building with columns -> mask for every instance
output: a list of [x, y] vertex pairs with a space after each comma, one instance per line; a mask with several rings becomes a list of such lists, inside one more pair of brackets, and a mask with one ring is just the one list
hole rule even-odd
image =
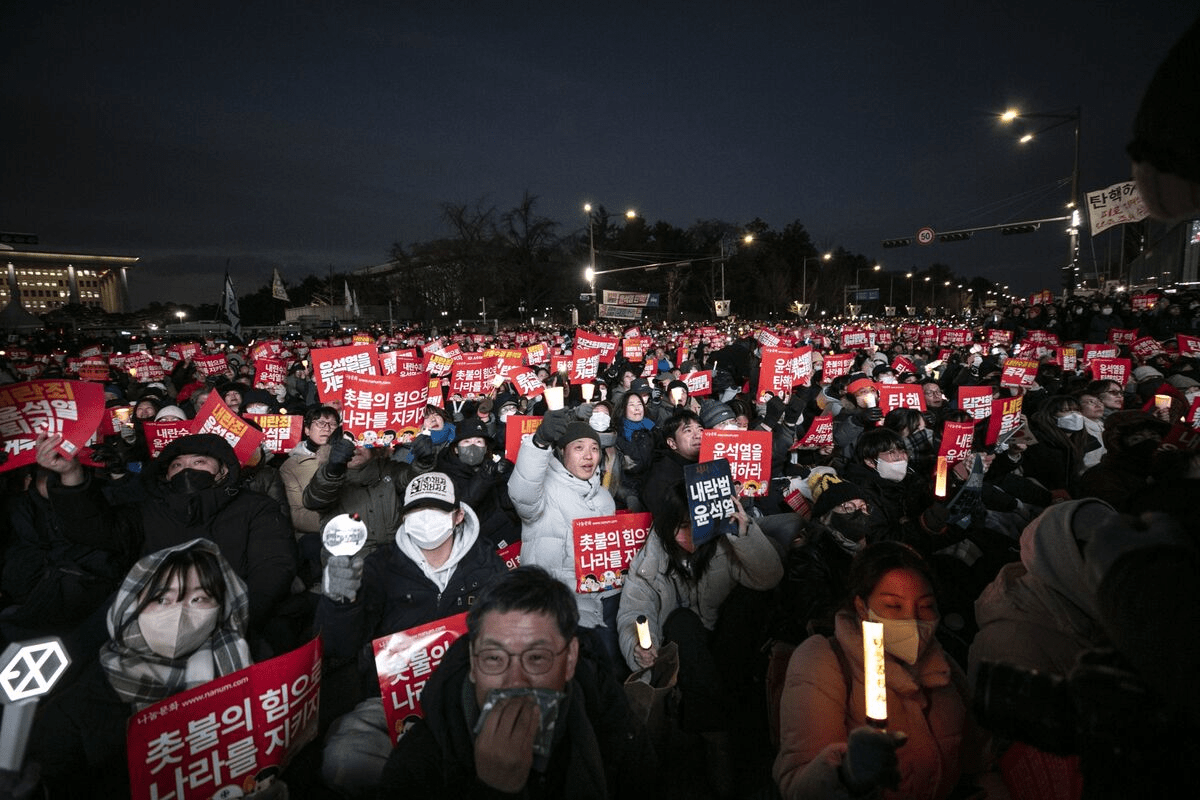
[[17, 250], [0, 243], [0, 265], [4, 265], [7, 279], [0, 284], [0, 308], [10, 300], [10, 286], [13, 281], [19, 289], [21, 304], [30, 313], [40, 315], [72, 303], [88, 307], [100, 308], [109, 313], [124, 313], [130, 311], [128, 272], [140, 260], [136, 257], [57, 253]]

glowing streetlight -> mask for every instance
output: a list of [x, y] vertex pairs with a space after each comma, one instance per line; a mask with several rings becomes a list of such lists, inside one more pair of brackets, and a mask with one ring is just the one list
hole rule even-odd
[[[807, 284], [807, 260], [817, 260], [818, 256], [805, 256], [802, 260], [802, 304], [807, 304], [806, 296]], [[820, 260], [828, 262], [832, 259], [833, 255], [830, 251], [819, 256]]]

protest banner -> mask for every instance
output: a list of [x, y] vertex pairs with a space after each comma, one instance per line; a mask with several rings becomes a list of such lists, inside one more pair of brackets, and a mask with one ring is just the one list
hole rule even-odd
[[1119, 346], [1128, 346], [1132, 345], [1138, 334], [1138, 329], [1123, 329], [1109, 328], [1107, 342]]
[[1084, 367], [1087, 368], [1094, 359], [1101, 358], [1117, 358], [1119, 354], [1119, 349], [1115, 346], [1109, 345], [1083, 344], [1083, 359]]
[[509, 570], [516, 569], [520, 564], [520, 554], [522, 542], [519, 540], [496, 550], [497, 554]]
[[209, 396], [193, 421], [192, 432], [196, 434], [215, 434], [225, 439], [232, 447], [239, 463], [243, 466], [247, 464], [255, 449], [264, 440], [264, 434], [251, 426], [243, 419], [231, 410], [214, 391]]
[[105, 356], [91, 356], [83, 359], [78, 368], [78, 375], [80, 379], [84, 381], [101, 382], [108, 382], [110, 379], [110, 370], [108, 360]]
[[1110, 380], [1115, 381], [1123, 388], [1128, 381], [1132, 370], [1130, 359], [1116, 358], [1094, 358], [1090, 365], [1094, 380]]
[[870, 343], [870, 338], [867, 331], [862, 329], [843, 329], [840, 333], [839, 341], [841, 350], [853, 350], [867, 347]]
[[724, 457], [716, 460], [684, 465], [684, 482], [691, 528], [692, 544], [697, 547], [719, 535], [739, 532], [733, 516], [737, 510], [734, 501], [734, 488], [730, 463]]
[[1135, 181], [1129, 180], [1095, 191], [1086, 193], [1086, 198], [1090, 227], [1093, 236], [1113, 226], [1142, 220], [1149, 216], [1149, 210], [1139, 191]]
[[528, 398], [535, 398], [544, 394], [546, 387], [538, 378], [535, 372], [528, 368], [523, 367], [511, 371], [508, 375], [508, 380], [512, 383], [519, 395]]
[[1146, 336], [1136, 339], [1130, 346], [1130, 351], [1132, 355], [1143, 360], [1148, 360], [1165, 352], [1160, 342], [1150, 336]]
[[946, 458], [949, 467], [964, 460], [971, 454], [974, 436], [974, 424], [970, 422], [962, 422], [947, 421], [943, 422], [942, 437], [939, 447], [938, 456]]
[[790, 449], [811, 448], [817, 449], [834, 446], [833, 429], [833, 417], [826, 412], [814, 419], [807, 432], [804, 436], [797, 439]]
[[911, 360], [904, 356], [900, 355], [896, 355], [890, 365], [891, 369], [898, 374], [909, 373], [916, 373], [916, 366]]
[[252, 360], [257, 361], [261, 359], [279, 359], [285, 350], [282, 340], [266, 340], [261, 342], [257, 342], [252, 345], [249, 353]]
[[515, 464], [520, 447], [524, 440], [532, 436], [542, 422], [542, 416], [519, 415], [515, 414], [508, 418], [505, 430], [505, 458]]
[[264, 435], [263, 446], [268, 453], [275, 454], [287, 454], [298, 445], [303, 437], [303, 415], [275, 414], [247, 414], [246, 418], [254, 422], [260, 426]]
[[549, 363], [550, 354], [549, 350], [545, 344], [541, 343], [536, 343], [526, 347], [525, 352], [524, 361], [527, 366], [534, 367]]
[[620, 341], [617, 337], [593, 333], [577, 328], [575, 332], [574, 347], [577, 354], [581, 350], [594, 350], [599, 351], [599, 363], [610, 364], [614, 361], [616, 353]]
[[143, 421], [143, 427], [150, 457], [155, 459], [165, 446], [176, 439], [192, 434], [192, 421], [188, 420], [181, 421], [169, 421], [161, 422]]
[[1148, 294], [1134, 294], [1131, 298], [1131, 306], [1133, 311], [1138, 312], [1145, 312], [1153, 309], [1160, 298], [1156, 295]]
[[1078, 365], [1078, 352], [1074, 347], [1060, 347], [1054, 348], [1054, 354], [1055, 362], [1063, 369], [1064, 373], [1074, 373]]
[[853, 365], [856, 356], [852, 353], [846, 353], [844, 354], [830, 354], [825, 356], [823, 364], [822, 377], [822, 383], [827, 384], [836, 378], [841, 376], [848, 375]]
[[911, 408], [921, 411], [926, 411], [924, 392], [920, 384], [890, 384], [881, 383], [877, 384], [879, 392], [879, 406], [885, 416], [895, 408]]
[[1177, 334], [1176, 338], [1179, 355], [1191, 357], [1200, 355], [1200, 337], [1184, 334]]
[[451, 397], [456, 396], [470, 398], [485, 395], [491, 391], [497, 371], [494, 359], [483, 359], [480, 353], [467, 353], [461, 358], [455, 361], [451, 373], [449, 393]]
[[130, 719], [127, 734], [127, 757], [133, 800], [208, 800], [214, 797], [239, 797], [253, 794], [260, 781], [277, 774], [317, 733], [322, 644], [317, 638], [295, 650], [174, 695], [135, 713]]
[[692, 397], [711, 396], [713, 392], [712, 375], [711, 369], [702, 371], [689, 373], [682, 378], [687, 387], [688, 395]]
[[1004, 361], [1000, 381], [1001, 387], [1012, 387], [1026, 390], [1031, 389], [1034, 383], [1039, 365], [1038, 360], [1015, 358], [1009, 358]]
[[[768, 392], [785, 399], [790, 396], [792, 388], [799, 382], [800, 378], [797, 373], [801, 366], [797, 350], [790, 348], [763, 346], [760, 363], [757, 402], [764, 402]], [[809, 375], [811, 376], [811, 348], [805, 348], [808, 352]]]
[[771, 432], [765, 431], [718, 430], [704, 430], [702, 434], [699, 461], [709, 461], [724, 457], [730, 462], [733, 479], [740, 487], [739, 496], [764, 496], [768, 493], [771, 470]]
[[625, 359], [632, 363], [641, 362], [645, 356], [645, 352], [640, 335], [636, 335], [622, 339], [622, 352]]
[[987, 329], [986, 333], [987, 335], [986, 340], [989, 345], [1008, 348], [1012, 346], [1013, 340], [1013, 332], [1008, 330], [994, 329]]
[[1003, 397], [993, 400], [991, 404], [991, 416], [988, 422], [988, 428], [985, 441], [987, 445], [995, 444], [1001, 436], [1004, 436], [1020, 426], [1023, 401], [1023, 395], [1014, 397]]
[[90, 440], [106, 417], [103, 387], [96, 383], [55, 379], [42, 379], [0, 385], [0, 435], [7, 458], [0, 466], [2, 472], [34, 463], [36, 459], [34, 449], [38, 434], [60, 435], [64, 438], [55, 451], [69, 459]]
[[424, 375], [406, 376], [377, 376], [346, 373], [342, 375], [343, 389], [342, 423], [344, 429], [354, 434], [356, 445], [365, 447], [388, 446], [406, 433], [416, 433], [420, 430], [428, 401], [428, 382]]
[[780, 345], [780, 338], [772, 332], [764, 328], [760, 328], [755, 332], [754, 337], [757, 342], [763, 347], [776, 347]]
[[283, 360], [270, 358], [255, 359], [254, 365], [255, 369], [254, 386], [261, 388], [284, 384], [287, 377], [287, 364]]
[[423, 717], [420, 696], [427, 681], [439, 664], [452, 643], [466, 633], [466, 612], [381, 637], [373, 640], [372, 647], [387, 725], [394, 746], [413, 722]]
[[991, 386], [959, 386], [958, 391], [959, 408], [970, 413], [975, 420], [986, 419], [991, 412], [993, 395]]
[[1197, 395], [1192, 401], [1186, 415], [1187, 422], [1194, 428], [1200, 429], [1200, 395]]
[[341, 402], [343, 389], [343, 374], [350, 373], [369, 375], [377, 375], [377, 351], [374, 345], [358, 345], [354, 346], [313, 349], [311, 355], [314, 380], [321, 403], [328, 404], [332, 401]]
[[569, 366], [569, 380], [573, 383], [589, 382], [595, 380], [599, 372], [599, 366], [601, 362], [602, 352], [596, 349], [576, 347], [570, 359]]
[[942, 347], [962, 347], [969, 346], [973, 340], [973, 336], [971, 330], [967, 329], [948, 328], [940, 330], [938, 338], [938, 345]]
[[[196, 342], [188, 342], [170, 345], [167, 349], [167, 355], [177, 361], [183, 361], [189, 358], [195, 358], [200, 352], [200, 344]], [[82, 352], [81, 355], [87, 357], [87, 352]]]
[[576, 575], [576, 592], [581, 593], [596, 593], [621, 588], [630, 563], [645, 541], [652, 524], [652, 515], [648, 512], [574, 519], [572, 525]]
[[229, 369], [229, 364], [225, 354], [198, 354], [193, 357], [193, 363], [196, 367], [199, 374], [207, 377], [224, 375]]

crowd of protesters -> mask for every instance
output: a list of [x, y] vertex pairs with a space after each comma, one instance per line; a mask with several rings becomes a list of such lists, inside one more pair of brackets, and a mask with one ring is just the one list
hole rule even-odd
[[[628, 361], [619, 347], [585, 392], [571, 383], [562, 409], [502, 381], [484, 396], [431, 396], [419, 433], [368, 448], [347, 437], [337, 403], [318, 402], [309, 349], [339, 342], [285, 341], [286, 382], [255, 386], [251, 347], [209, 342], [202, 350], [227, 354], [226, 373], [205, 377], [185, 358], [161, 381], [142, 383], [114, 368], [104, 386], [106, 404], [131, 408], [132, 427], [95, 443], [87, 464], [60, 454], [57, 437], [39, 436], [36, 465], [7, 471], [0, 628], [6, 643], [52, 633], [64, 637], [74, 662], [69, 680], [44, 705], [29, 749], [46, 785], [67, 793], [110, 783], [123, 761], [117, 732], [95, 747], [86, 730], [121, 730], [125, 717], [145, 704], [322, 637], [326, 648], [319, 739], [283, 773], [294, 796], [368, 796], [413, 766], [394, 763], [412, 749], [392, 748], [374, 674], [371, 640], [461, 612], [508, 571], [498, 551], [520, 541], [521, 560], [572, 588], [572, 623], [559, 628], [578, 640], [591, 692], [653, 665], [664, 644], [678, 647], [678, 683], [669, 723], [702, 754], [703, 791], [719, 797], [777, 789], [786, 797], [826, 797], [889, 786], [889, 796], [952, 797], [972, 786], [1004, 797], [998, 766], [1005, 744], [971, 714], [972, 682], [986, 660], [1067, 675], [1081, 652], [1110, 643], [1096, 577], [1087, 562], [1108, 529], [1148, 512], [1160, 512], [1190, 536], [1189, 498], [1200, 477], [1189, 414], [1200, 387], [1200, 353], [1188, 350], [1190, 335], [1200, 335], [1200, 298], [1159, 294], [1143, 309], [1105, 297], [1068, 303], [1015, 304], [964, 319], [642, 325], [637, 337], [653, 339], [644, 361]], [[694, 545], [683, 480], [686, 465], [697, 463], [705, 429], [769, 432], [771, 484], [762, 496], [738, 500], [733, 533]], [[219, 435], [184, 435], [151, 458], [144, 421], [193, 418], [214, 391], [234, 413], [301, 414], [303, 438], [289, 453], [258, 452], [243, 462]], [[650, 512], [651, 537], [632, 561], [623, 591], [576, 594], [571, 522], [620, 510]], [[371, 332], [379, 349], [507, 348], [531, 333], [555, 352], [571, 352], [575, 327], [488, 332], [411, 329]], [[860, 619], [885, 625], [890, 733], [865, 730]], [[811, 352], [812, 372], [786, 393], [759, 392], [759, 359], [765, 338]], [[1064, 363], [1060, 352], [1131, 330], [1154, 347], [1115, 346], [1133, 367], [1126, 383], [1096, 379], [1082, 357]], [[0, 381], [67, 378], [65, 351], [44, 338], [12, 343], [25, 357], [0, 359]], [[961, 409], [960, 389], [983, 386], [996, 398], [1022, 396], [1021, 421], [1007, 436], [987, 441], [988, 422]], [[319, 535], [329, 521], [352, 512], [367, 526], [367, 546], [358, 557], [329, 557]], [[974, 423], [973, 449], [934, 486], [946, 421]], [[822, 362], [842, 351], [840, 334], [849, 327], [873, 332], [845, 375], [826, 380]], [[514, 412], [543, 417], [512, 463], [505, 458], [505, 425]], [[918, 384], [925, 407], [881, 411], [881, 385]], [[658, 772], [646, 767], [648, 785], [679, 786], [678, 752], [659, 737]], [[541, 797], [572, 783], [574, 765], [534, 763]], [[1040, 362], [1032, 385], [1000, 385], [1005, 360], [1018, 356]], [[186, 608], [168, 631], [147, 617], [174, 594]], [[970, 341], [941, 347], [930, 328], [968, 329]], [[690, 397], [686, 377], [711, 370], [711, 395]], [[478, 787], [532, 788], [497, 778], [479, 761]], [[607, 795], [615, 765], [591, 773], [595, 797]], [[819, 421], [832, 421], [833, 437], [811, 447], [803, 442]], [[633, 621], [647, 618], [654, 645], [639, 646]], [[564, 377], [537, 366], [542, 383], [562, 386]], [[634, 737], [642, 720], [611, 723]], [[615, 325], [592, 325], [588, 331], [623, 335]], [[619, 708], [626, 701], [619, 690], [604, 695]], [[161, 356], [169, 343], [152, 341], [148, 350]]]

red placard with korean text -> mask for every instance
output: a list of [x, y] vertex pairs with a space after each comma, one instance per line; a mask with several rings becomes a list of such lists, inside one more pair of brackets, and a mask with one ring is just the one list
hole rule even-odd
[[273, 414], [247, 414], [246, 418], [253, 421], [261, 427], [264, 435], [263, 445], [267, 452], [274, 454], [284, 454], [288, 453], [297, 446], [303, 437], [303, 415]]
[[1200, 355], [1200, 337], [1183, 334], [1177, 334], [1177, 344], [1180, 355], [1189, 356], [1193, 356]]
[[840, 349], [845, 350], [852, 350], [867, 347], [870, 343], [870, 338], [867, 330], [857, 329], [846, 329], [840, 332]]
[[417, 433], [421, 428], [428, 399], [428, 383], [424, 374], [409, 376], [375, 376], [347, 373], [343, 376], [343, 427], [354, 434], [357, 446], [389, 446], [406, 432]]
[[1065, 373], [1074, 373], [1078, 365], [1078, 352], [1075, 348], [1063, 346], [1054, 348], [1054, 354], [1055, 362], [1062, 368]]
[[694, 397], [708, 396], [712, 395], [713, 390], [711, 369], [687, 374], [682, 379], [686, 385], [689, 396]]
[[[798, 374], [802, 367], [800, 351], [791, 348], [762, 346], [759, 374], [757, 402], [763, 402], [767, 392], [786, 399], [791, 393], [791, 389], [803, 379]], [[808, 377], [811, 377], [811, 348], [802, 348], [806, 353], [808, 369]]]
[[162, 450], [173, 440], [192, 434], [192, 420], [187, 420], [177, 421], [155, 422], [147, 421], [142, 423], [144, 430], [150, 457], [155, 459]]
[[1115, 381], [1123, 387], [1128, 382], [1132, 367], [1130, 359], [1114, 358], [1096, 358], [1091, 361], [1090, 366], [1094, 380], [1110, 380]]
[[1001, 346], [1006, 348], [1011, 347], [1013, 340], [1013, 332], [1008, 330], [994, 329], [987, 329], [987, 341], [989, 345], [997, 346]]
[[574, 347], [577, 354], [581, 350], [594, 350], [599, 351], [599, 362], [605, 364], [611, 364], [615, 358], [617, 348], [620, 341], [617, 337], [591, 333], [577, 328], [575, 334]]
[[1107, 341], [1118, 346], [1130, 346], [1137, 339], [1138, 329], [1121, 329], [1111, 328], [1108, 332], [1108, 336]]
[[466, 633], [466, 612], [372, 640], [372, 646], [386, 719], [393, 745], [398, 742], [412, 722], [424, 716], [419, 697], [428, 679], [439, 664], [452, 643]]
[[602, 361], [602, 351], [590, 348], [581, 348], [577, 347], [570, 358], [569, 365], [569, 380], [573, 383], [588, 382], [596, 379], [599, 372], [599, 366]]
[[287, 365], [282, 359], [261, 358], [255, 361], [254, 365], [255, 369], [254, 386], [262, 388], [286, 383]]
[[1003, 365], [1000, 381], [1000, 386], [1024, 389], [1030, 389], [1034, 385], [1039, 362], [1033, 359], [1007, 358]]
[[721, 430], [705, 430], [702, 434], [699, 462], [703, 462], [723, 458], [729, 460], [734, 481], [741, 484], [739, 496], [767, 496], [771, 472], [771, 433], [766, 431]]
[[822, 384], [826, 384], [830, 383], [836, 378], [849, 374], [855, 359], [855, 354], [851, 353], [835, 354], [825, 356], [823, 364]]
[[263, 441], [264, 434], [251, 426], [228, 407], [214, 390], [209, 396], [193, 421], [192, 430], [195, 434], [211, 433], [222, 437], [230, 444], [241, 465], [247, 464], [256, 447]]
[[1196, 396], [1193, 400], [1188, 410], [1186, 417], [1187, 421], [1193, 428], [1200, 429], [1200, 396]]
[[269, 767], [284, 767], [301, 748], [317, 736], [322, 644], [318, 638], [293, 651], [179, 693], [135, 713], [128, 722], [127, 755], [133, 800], [207, 800], [214, 797], [238, 797], [255, 794], [256, 777]]
[[991, 412], [993, 395], [991, 387], [987, 386], [974, 387], [970, 386], [959, 386], [958, 391], [958, 399], [959, 407], [972, 415], [974, 419], [979, 420], [987, 418]]
[[645, 351], [642, 344], [642, 338], [639, 336], [633, 336], [622, 339], [622, 350], [624, 358], [629, 361], [634, 363], [641, 362], [645, 356]]
[[533, 367], [548, 363], [550, 356], [549, 350], [545, 344], [537, 343], [526, 347], [524, 360], [527, 365]]
[[1021, 423], [1021, 413], [1023, 402], [1023, 396], [1005, 398], [1005, 397], [995, 399], [991, 405], [991, 416], [989, 420], [985, 444], [990, 445], [996, 443], [999, 438], [1016, 429]]
[[534, 371], [528, 368], [511, 369], [507, 377], [522, 397], [532, 398], [541, 396], [545, 392], [546, 386], [538, 378]]
[[652, 515], [648, 512], [575, 519], [572, 524], [576, 574], [576, 592], [583, 594], [602, 592], [621, 588], [630, 563], [645, 541], [652, 524]]
[[1085, 344], [1083, 347], [1083, 356], [1084, 366], [1086, 367], [1094, 360], [1098, 358], [1117, 358], [1119, 354], [1119, 348], [1112, 345], [1107, 345]]
[[206, 376], [218, 376], [224, 374], [229, 368], [228, 360], [224, 354], [198, 354], [193, 357], [193, 364], [197, 367], [199, 374]]
[[916, 367], [914, 363], [906, 357], [897, 354], [893, 359], [890, 368], [898, 374], [909, 373], [916, 373]]
[[310, 356], [313, 369], [313, 376], [321, 402], [327, 404], [331, 401], [341, 401], [343, 388], [343, 374], [350, 373], [369, 375], [377, 375], [377, 348], [373, 345], [359, 345], [357, 346], [322, 348], [312, 350]]
[[970, 422], [964, 422], [944, 421], [943, 426], [942, 437], [939, 447], [938, 457], [946, 457], [948, 465], [952, 466], [957, 463], [966, 459], [971, 453], [974, 435], [974, 424]]
[[972, 332], [968, 329], [940, 329], [938, 339], [938, 345], [944, 347], [961, 347], [970, 345], [973, 340]]
[[34, 447], [38, 433], [61, 434], [64, 438], [56, 449], [62, 456], [70, 458], [89, 441], [107, 415], [102, 385], [90, 382], [45, 379], [0, 385], [0, 436], [7, 459], [0, 465], [0, 472], [35, 463]]
[[833, 417], [828, 414], [823, 414], [814, 419], [807, 433], [801, 438], [796, 441], [790, 449], [831, 447], [834, 443], [833, 432]]
[[455, 362], [451, 373], [450, 396], [470, 397], [485, 395], [493, 389], [493, 380], [498, 372], [494, 359], [485, 359], [479, 354], [467, 353]]
[[879, 406], [884, 415], [897, 408], [912, 408], [921, 411], [926, 411], [924, 392], [920, 384], [881, 384], [877, 384], [879, 391]]
[[511, 462], [515, 463], [522, 443], [526, 438], [531, 437], [540, 425], [542, 416], [518, 415], [514, 414], [508, 418], [505, 430], [505, 458]]
[[1153, 309], [1158, 299], [1157, 295], [1141, 294], [1136, 294], [1131, 296], [1131, 306], [1133, 311], [1137, 312], [1141, 312]]

